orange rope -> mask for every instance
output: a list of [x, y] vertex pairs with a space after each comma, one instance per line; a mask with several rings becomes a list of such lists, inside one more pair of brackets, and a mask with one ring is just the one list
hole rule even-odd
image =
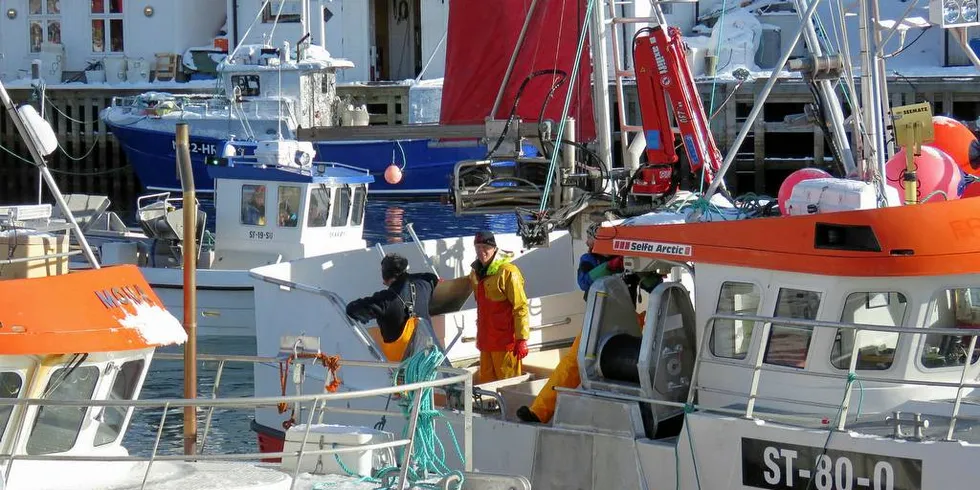
[[[327, 381], [324, 387], [326, 392], [333, 393], [338, 390], [342, 382], [341, 378], [337, 375], [341, 365], [341, 359], [339, 355], [332, 356], [321, 353], [314, 354], [302, 353], [290, 355], [285, 361], [279, 362], [281, 392], [282, 396], [286, 396], [288, 374], [290, 365], [297, 359], [314, 359], [319, 361], [328, 370]], [[287, 430], [296, 423], [295, 418], [295, 404], [290, 411], [289, 419], [282, 423], [283, 428]], [[289, 404], [280, 401], [277, 406], [279, 414], [284, 413], [289, 409]]]

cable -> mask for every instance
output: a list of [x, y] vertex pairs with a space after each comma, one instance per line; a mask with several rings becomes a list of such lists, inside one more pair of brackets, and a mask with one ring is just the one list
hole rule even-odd
[[[519, 87], [503, 130], [494, 145], [492, 149], [489, 150], [484, 159], [490, 159], [491, 155], [498, 149], [504, 140], [515, 117], [519, 102], [528, 83], [534, 78], [544, 75], [550, 74], [560, 76], [560, 80], [554, 83], [552, 88], [549, 92], [548, 98], [550, 98], [556, 88], [565, 82], [567, 75], [565, 71], [557, 69], [544, 69], [533, 72], [526, 77]], [[544, 107], [542, 107], [541, 114], [544, 112]], [[546, 105], [548, 100], [547, 98], [544, 103]]]

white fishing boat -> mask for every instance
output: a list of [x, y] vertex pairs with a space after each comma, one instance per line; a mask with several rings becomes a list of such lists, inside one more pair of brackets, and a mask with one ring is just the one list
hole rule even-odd
[[[604, 71], [605, 39], [618, 39], [617, 26], [649, 21], [632, 39], [644, 124], [628, 131], [642, 136], [623, 140], [627, 157], [646, 150], [649, 162], [639, 167], [628, 159], [625, 186], [607, 186], [651, 197], [646, 214], [632, 213], [574, 185], [583, 167], [565, 151], [554, 154], [547, 170], [564, 189], [552, 195], [519, 173], [486, 172], [482, 182], [465, 181], [461, 175], [488, 162], [460, 162], [454, 189], [458, 211], [515, 208], [530, 219], [517, 236], [498, 238], [499, 248], [519, 250], [515, 262], [524, 270], [535, 331], [529, 343], [541, 350], [526, 357], [533, 374], [474, 387], [477, 416], [473, 419], [475, 469], [524, 474], [535, 488], [912, 489], [962, 487], [962, 467], [980, 455], [980, 443], [971, 433], [976, 420], [977, 337], [980, 273], [972, 264], [980, 251], [973, 226], [980, 201], [956, 198], [957, 163], [921, 147], [935, 137], [930, 105], [886, 106], [883, 41], [900, 26], [880, 21], [876, 1], [859, 1], [855, 11], [861, 30], [861, 90], [856, 90], [850, 51], [823, 55], [813, 24], [818, 1], [795, 1], [801, 22], [723, 160], [715, 148], [688, 67], [679, 33], [666, 25], [658, 3], [652, 20], [614, 18], [613, 2], [587, 2], [593, 61], [598, 72]], [[723, 177], [786, 65], [813, 84], [837, 160], [853, 178], [821, 178], [798, 183], [778, 202], [783, 216], [772, 216], [775, 205], [722, 198]], [[256, 268], [256, 315], [260, 331], [275, 324], [278, 311], [310, 311], [310, 317], [282, 329], [322, 338], [343, 358], [379, 357], [376, 339], [344, 315], [342, 302], [369, 291], [316, 272], [352, 262], [362, 271], [379, 258], [364, 250]], [[624, 256], [628, 274], [663, 276], [664, 281], [634, 304], [622, 276], [612, 276], [595, 281], [584, 305], [570, 280], [590, 210], [611, 217], [598, 232], [595, 252]], [[433, 312], [434, 335], [456, 365], [472, 365], [475, 350], [464, 342], [475, 328], [473, 302]], [[514, 415], [517, 407], [530, 404], [558, 363], [559, 347], [580, 333], [570, 375], [558, 385], [554, 417], [548, 424], [523, 422]], [[413, 263], [429, 263], [444, 277], [461, 277], [474, 254], [466, 237], [399, 249]], [[977, 67], [980, 61], [967, 45], [966, 27], [979, 25], [974, 2], [933, 2], [929, 5], [932, 23], [950, 31]], [[677, 170], [670, 116], [674, 117], [689, 161], [704, 169], [706, 191], [696, 196], [676, 192], [671, 180]], [[288, 415], [259, 409], [254, 423], [268, 450], [274, 450], [277, 427]], [[847, 85], [854, 116], [845, 122], [833, 82], [838, 77]], [[599, 156], [610, 147], [602, 102], [598, 102]], [[256, 393], [276, 394], [281, 387], [256, 371]], [[798, 40], [806, 39], [808, 56], [788, 63]], [[257, 343], [260, 354], [276, 349], [271, 331]], [[353, 387], [383, 382], [381, 377], [346, 378]], [[494, 180], [520, 182], [503, 190], [489, 188]], [[462, 325], [463, 341], [453, 343], [453, 325]], [[847, 123], [856, 133], [854, 150], [843, 129]], [[624, 181], [606, 164], [603, 179]], [[595, 101], [603, 101], [605, 83], [597, 83]], [[560, 124], [553, 148], [564, 147]], [[554, 319], [568, 318], [571, 325], [553, 326]], [[451, 281], [436, 294], [452, 293]], [[520, 209], [541, 202], [535, 213]], [[369, 417], [345, 419], [369, 424]]]

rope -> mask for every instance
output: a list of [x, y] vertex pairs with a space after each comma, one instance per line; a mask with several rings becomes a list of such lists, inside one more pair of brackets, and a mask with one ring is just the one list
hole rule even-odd
[[[404, 394], [399, 403], [404, 417], [408, 422], [416, 396], [421, 396], [417, 423], [413, 437], [412, 465], [408, 471], [408, 479], [411, 487], [438, 489], [443, 487], [437, 485], [422, 482], [435, 476], [441, 479], [452, 477], [457, 483], [456, 490], [462, 489], [463, 475], [459, 470], [451, 469], [446, 463], [446, 450], [435, 429], [434, 420], [443, 415], [435, 406], [432, 387]], [[404, 383], [409, 384], [435, 380], [438, 375], [437, 368], [443, 364], [444, 354], [431, 347], [414, 354], [403, 362], [393, 375], [395, 380], [404, 375]], [[363, 476], [351, 471], [341, 459], [339, 454], [335, 454], [335, 459], [341, 469], [351, 477], [359, 477], [359, 482], [367, 482], [381, 485], [380, 489], [392, 489], [396, 484], [399, 467], [395, 466], [384, 467], [376, 470], [372, 476]], [[451, 425], [446, 421], [452, 443], [460, 460], [464, 462], [464, 455]], [[324, 490], [332, 487], [336, 484], [321, 483], [313, 486], [313, 490]], [[409, 423], [406, 424], [401, 437], [408, 438]], [[404, 449], [402, 447], [400, 460], [405, 461]]]

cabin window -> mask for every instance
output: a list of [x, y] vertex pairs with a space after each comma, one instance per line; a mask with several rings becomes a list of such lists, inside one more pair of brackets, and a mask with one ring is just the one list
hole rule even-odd
[[308, 214], [308, 226], [312, 228], [315, 227], [323, 227], [327, 226], [328, 218], [330, 213], [331, 195], [331, 190], [325, 186], [321, 186], [313, 189], [310, 195], [310, 202]]
[[[9, 399], [18, 398], [23, 384], [23, 380], [19, 373], [12, 372], [0, 372], [0, 398]], [[14, 407], [14, 405], [0, 405], [0, 440], [2, 440], [5, 430]]]
[[298, 226], [298, 213], [300, 202], [301, 188], [297, 186], [279, 186], [278, 191], [278, 217], [277, 222], [279, 227], [288, 227], [292, 228]]
[[[40, 406], [26, 447], [28, 455], [37, 455], [66, 452], [74, 445], [89, 407], [78, 406]], [[101, 370], [94, 366], [79, 367], [75, 365], [59, 369], [53, 373], [41, 398], [53, 400], [68, 400], [79, 401], [91, 399]]]
[[[711, 353], [718, 357], [744, 359], [748, 351], [755, 322], [739, 320], [715, 320], [710, 342]], [[716, 312], [722, 314], [757, 315], [761, 299], [759, 289], [752, 283], [726, 282], [722, 284]]]
[[41, 51], [42, 43], [48, 43], [59, 44], [62, 42], [61, 35], [61, 27], [60, 4], [59, 0], [30, 0], [29, 5], [28, 16], [30, 39], [30, 52], [36, 53]]
[[335, 227], [347, 225], [351, 204], [351, 190], [349, 186], [345, 186], [336, 190], [334, 201], [334, 213], [331, 225]]
[[241, 207], [241, 223], [245, 225], [258, 226], [265, 226], [266, 222], [266, 208], [265, 204], [266, 190], [266, 185], [243, 184], [242, 188]]
[[[961, 367], [965, 364], [970, 340], [969, 334], [980, 333], [980, 306], [980, 288], [959, 288], [941, 291], [936, 298], [935, 305], [931, 310], [927, 319], [926, 325], [935, 328], [960, 328], [964, 330], [964, 336], [954, 336], [935, 334], [925, 335], [924, 346], [921, 356], [921, 362], [926, 368]], [[980, 354], [980, 338], [971, 363], [976, 363]]]
[[239, 95], [245, 97], [255, 97], [260, 96], [261, 88], [260, 77], [257, 75], [233, 75], [231, 78], [231, 82], [235, 90], [237, 90]]
[[263, 23], [269, 23], [276, 22], [278, 14], [278, 23], [300, 23], [302, 18], [302, 4], [300, 0], [271, 0], [262, 13]]
[[[764, 359], [765, 363], [804, 369], [809, 346], [812, 336], [812, 327], [802, 327], [786, 325], [779, 325], [774, 323], [771, 327], [768, 343]], [[817, 292], [787, 288], [781, 288], [778, 295], [774, 316], [794, 319], [815, 320], [821, 299], [821, 293]]]
[[[905, 295], [895, 292], [861, 292], [850, 294], [845, 301], [841, 318], [841, 323], [849, 323], [895, 327], [902, 326], [908, 303]], [[899, 337], [899, 333], [867, 330], [857, 331], [858, 353], [856, 370], [886, 370], [892, 366]], [[850, 329], [838, 329], [831, 353], [831, 363], [835, 368], [847, 370], [850, 366], [851, 354], [855, 340], [855, 331]]]
[[[144, 366], [144, 360], [140, 359], [123, 363], [116, 373], [111, 390], [107, 395], [107, 400], [132, 400]], [[100, 417], [101, 421], [95, 434], [94, 446], [101, 446], [114, 442], [121, 432], [125, 418], [130, 409], [123, 407], [104, 407]]]
[[124, 49], [123, 8], [123, 0], [91, 0], [90, 12], [91, 16], [92, 52], [97, 53], [122, 53]]
[[355, 188], [353, 196], [353, 201], [351, 215], [351, 226], [360, 226], [363, 221], [365, 209], [366, 195], [366, 188], [360, 185]]

